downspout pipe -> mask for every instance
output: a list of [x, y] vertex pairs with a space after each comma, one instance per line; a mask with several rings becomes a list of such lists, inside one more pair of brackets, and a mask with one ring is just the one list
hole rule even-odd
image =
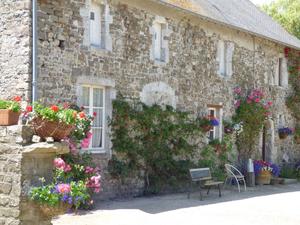
[[37, 68], [38, 61], [37, 56], [38, 56], [37, 37], [38, 33], [37, 35], [37, 0], [32, 0], [32, 99], [31, 97], [32, 103], [37, 101], [37, 77], [38, 73]]

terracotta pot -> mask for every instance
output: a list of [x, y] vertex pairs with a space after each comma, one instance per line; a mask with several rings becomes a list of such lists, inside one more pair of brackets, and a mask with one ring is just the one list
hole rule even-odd
[[0, 109], [0, 125], [2, 126], [17, 125], [18, 123], [19, 118], [20, 114], [19, 112], [13, 112], [12, 110], [6, 109]]
[[74, 129], [75, 127], [74, 125], [70, 125], [56, 121], [51, 121], [37, 117], [33, 119], [31, 123], [35, 131], [35, 133], [43, 139], [44, 139], [48, 137], [52, 137], [55, 141], [60, 141], [65, 138], [69, 136]]
[[256, 183], [260, 185], [266, 185], [271, 183], [271, 181], [272, 175], [270, 171], [261, 171], [257, 177], [256, 178]]
[[289, 134], [283, 133], [279, 133], [279, 138], [282, 139], [286, 139], [288, 135]]

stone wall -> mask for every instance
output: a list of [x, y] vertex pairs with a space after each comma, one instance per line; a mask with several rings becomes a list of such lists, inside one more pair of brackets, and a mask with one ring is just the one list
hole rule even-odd
[[40, 185], [39, 177], [45, 177], [49, 182], [52, 178], [52, 172], [53, 168], [52, 164], [53, 160], [57, 154], [62, 154], [70, 152], [68, 146], [60, 143], [54, 143], [50, 144], [46, 143], [40, 143], [32, 144], [31, 140], [33, 133], [30, 127], [22, 126], [12, 126], [8, 127], [0, 127], [0, 212], [0, 225], [50, 225], [51, 223], [48, 218], [46, 218], [42, 215], [37, 206], [28, 200], [28, 194], [30, 187]]
[[[246, 88], [260, 87], [274, 103], [272, 114], [273, 118], [272, 123], [273, 134], [270, 141], [273, 146], [271, 156], [273, 161], [281, 161], [285, 154], [291, 159], [300, 157], [292, 138], [281, 140], [277, 136], [278, 119], [278, 113], [286, 116], [286, 126], [294, 127], [294, 120], [285, 105], [285, 99], [289, 92], [290, 88], [282, 88], [271, 84], [272, 77], [276, 72], [276, 65], [279, 54], [283, 52], [284, 47], [269, 41], [216, 24], [205, 21], [188, 14], [160, 5], [151, 1], [115, 0], [108, 0], [112, 22], [110, 26], [110, 33], [112, 41], [112, 51], [97, 49], [86, 45], [85, 40], [86, 25], [82, 12], [86, 10], [86, 6], [90, 1], [79, 1], [39, 0], [39, 63], [38, 96], [48, 102], [59, 100], [77, 102], [78, 79], [82, 81], [82, 77], [90, 77], [87, 82], [96, 78], [109, 80], [115, 84], [115, 89], [125, 96], [146, 99], [145, 92], [149, 92], [148, 87], [154, 87], [153, 92], [165, 91], [161, 96], [170, 95], [168, 102], [180, 109], [187, 110], [197, 113], [205, 111], [208, 104], [223, 104], [224, 118], [229, 119], [234, 112], [232, 91], [235, 86], [240, 86]], [[150, 28], [157, 15], [166, 18], [170, 32], [168, 39], [169, 45], [169, 62], [165, 64], [158, 64], [151, 60], [150, 51], [152, 42]], [[218, 68], [216, 59], [217, 45], [220, 39], [234, 43], [233, 68], [233, 76], [229, 79], [225, 79], [217, 75]], [[258, 144], [258, 154], [261, 148]]]
[[11, 99], [13, 96], [18, 95], [23, 96], [25, 100], [30, 99], [30, 84], [31, 62], [31, 0], [12, 0], [6, 1], [0, 1], [0, 75], [0, 98]]

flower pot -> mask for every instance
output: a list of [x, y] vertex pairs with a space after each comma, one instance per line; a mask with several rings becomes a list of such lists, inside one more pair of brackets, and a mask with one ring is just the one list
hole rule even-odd
[[279, 138], [282, 139], [286, 139], [288, 135], [289, 134], [283, 133], [279, 133]]
[[38, 204], [37, 202], [37, 205], [41, 212], [44, 217], [50, 219], [57, 216], [65, 214], [71, 207], [71, 205], [64, 203], [62, 203], [57, 206], [52, 206], [44, 204]]
[[56, 141], [60, 141], [65, 138], [69, 136], [74, 129], [76, 127], [73, 125], [69, 125], [61, 122], [55, 121], [51, 121], [37, 117], [33, 119], [31, 123], [35, 131], [35, 133], [43, 139], [48, 138], [46, 137], [51, 137]]
[[203, 126], [201, 127], [202, 131], [206, 133], [207, 132], [213, 129], [213, 126], [209, 125], [205, 125], [207, 126]]
[[257, 177], [256, 178], [256, 183], [260, 185], [266, 185], [271, 183], [271, 181], [272, 175], [270, 171], [261, 171]]
[[227, 134], [233, 134], [234, 130], [233, 128], [229, 127], [224, 127], [224, 132]]
[[296, 144], [300, 144], [300, 136], [296, 136], [294, 139]]
[[19, 118], [20, 114], [19, 112], [13, 112], [12, 110], [6, 109], [0, 109], [0, 125], [2, 126], [17, 125], [18, 123]]

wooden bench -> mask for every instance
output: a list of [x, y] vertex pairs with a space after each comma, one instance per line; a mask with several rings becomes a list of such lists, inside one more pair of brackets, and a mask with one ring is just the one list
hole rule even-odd
[[188, 198], [190, 198], [190, 194], [192, 187], [193, 182], [195, 182], [199, 183], [200, 195], [200, 200], [202, 200], [202, 197], [201, 186], [203, 183], [204, 187], [208, 187], [207, 195], [208, 195], [211, 187], [213, 186], [217, 186], [219, 191], [219, 197], [221, 197], [221, 186], [223, 183], [224, 182], [217, 181], [213, 181], [210, 170], [209, 168], [194, 168], [196, 169], [191, 169], [189, 170], [191, 181], [190, 179], [190, 184], [188, 192]]

